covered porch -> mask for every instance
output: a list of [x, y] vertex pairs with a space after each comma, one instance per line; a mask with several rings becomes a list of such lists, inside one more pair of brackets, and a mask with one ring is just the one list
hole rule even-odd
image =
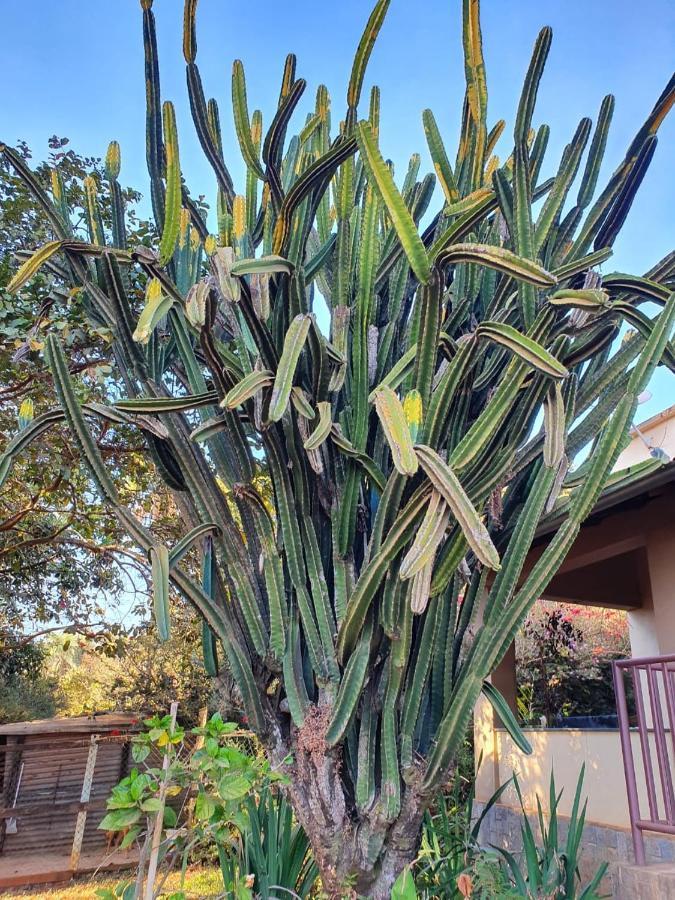
[[[631, 657], [660, 657], [675, 654], [675, 462], [666, 463], [623, 489], [605, 492], [586, 522], [564, 564], [547, 589], [544, 599], [573, 604], [624, 610], [627, 614]], [[559, 812], [569, 815], [580, 770], [585, 766], [584, 795], [588, 797], [587, 819], [589, 823], [586, 862], [592, 869], [600, 860], [627, 862], [634, 857], [619, 728], [524, 728], [534, 753], [525, 756], [495, 718], [491, 706], [482, 699], [474, 715], [474, 738], [476, 761], [483, 758], [477, 776], [477, 800], [484, 803], [515, 771], [519, 780], [527, 812], [536, 812], [536, 797], [548, 798], [550, 773], [554, 772], [558, 791], [564, 790]], [[655, 455], [655, 449], [675, 457], [675, 408], [670, 409], [634, 430], [632, 442], [623, 453], [616, 467], [622, 469]], [[517, 844], [519, 802], [514, 789], [508, 788], [490, 819], [488, 841], [506, 846]], [[515, 711], [517, 694], [515, 646], [511, 647], [491, 679]], [[675, 859], [675, 843], [667, 834], [654, 834], [646, 838], [647, 862], [669, 863]], [[636, 786], [639, 803], [647, 809], [647, 784], [641, 761], [640, 735], [632, 727], [629, 734], [636, 761]], [[527, 563], [528, 569], [538, 559], [559, 524], [554, 521], [539, 533]], [[675, 772], [672, 735], [668, 733], [666, 767]]]

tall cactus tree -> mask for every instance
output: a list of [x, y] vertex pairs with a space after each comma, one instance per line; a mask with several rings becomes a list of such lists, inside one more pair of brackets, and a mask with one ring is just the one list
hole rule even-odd
[[[114, 331], [115, 364], [128, 396], [107, 406], [83, 401], [57, 334], [48, 334], [45, 354], [60, 402], [13, 438], [0, 461], [0, 477], [26, 445], [49, 427], [68, 427], [96, 486], [135, 542], [147, 551], [154, 576], [154, 610], [160, 637], [169, 633], [168, 594], [172, 584], [204, 618], [206, 657], [221, 649], [238, 685], [248, 718], [275, 763], [289, 773], [292, 804], [312, 843], [326, 889], [385, 899], [398, 872], [415, 854], [422, 813], [448, 779], [481, 690], [504, 712], [504, 701], [485, 680], [503, 656], [532, 603], [545, 589], [608, 481], [636, 409], [636, 399], [658, 363], [675, 370], [675, 349], [669, 340], [675, 315], [675, 253], [641, 276], [600, 275], [655, 150], [659, 126], [675, 100], [675, 80], [670, 81], [597, 200], [593, 200], [613, 109], [613, 97], [604, 98], [595, 126], [584, 117], [563, 152], [554, 178], [539, 179], [550, 128], [533, 129], [535, 101], [552, 37], [547, 27], [536, 38], [504, 161], [493, 154], [506, 122], [490, 120], [477, 0], [463, 0], [463, 36], [466, 82], [460, 142], [452, 159], [430, 109], [421, 116], [435, 173], [419, 178], [420, 156], [414, 155], [399, 185], [379, 146], [380, 91], [372, 89], [367, 117], [360, 117], [365, 69], [389, 2], [377, 0], [358, 45], [339, 126], [334, 129], [328, 92], [321, 85], [298, 133], [291, 137], [291, 121], [307, 89], [292, 55], [286, 61], [276, 112], [266, 131], [259, 111], [249, 112], [243, 64], [232, 66], [232, 112], [247, 176], [238, 193], [223, 153], [217, 103], [206, 99], [196, 59], [195, 0], [185, 2], [184, 49], [189, 100], [198, 138], [217, 180], [217, 234], [212, 235], [182, 180], [174, 107], [162, 101], [152, 0], [142, 0], [147, 92], [147, 154], [153, 210], [161, 239], [156, 252], [126, 246], [118, 144], [109, 147], [106, 185], [86, 184], [89, 243], [76, 240], [59, 202], [58, 181], [50, 197], [12, 148], [2, 148], [50, 221], [55, 236], [18, 269], [11, 287], [16, 291], [43, 265], [82, 289], [89, 316]], [[101, 417], [109, 428], [137, 426], [187, 525], [185, 539], [170, 551], [122, 503], [94, 439]], [[536, 532], [548, 515], [562, 522], [532, 569], [523, 569]], [[203, 582], [186, 574], [180, 559], [195, 542], [203, 549]], [[113, 231], [106, 235], [98, 211], [97, 190], [112, 194]], [[262, 474], [273, 487], [271, 501], [260, 489]], [[661, 307], [651, 319], [641, 307]], [[614, 484], [637, 473], [611, 475]]]

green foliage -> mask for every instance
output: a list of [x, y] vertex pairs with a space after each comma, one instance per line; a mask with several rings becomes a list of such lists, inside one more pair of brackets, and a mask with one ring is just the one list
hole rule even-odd
[[263, 754], [251, 755], [243, 749], [247, 737], [236, 724], [226, 722], [216, 713], [202, 726], [192, 728], [189, 734], [168, 715], [157, 715], [145, 721], [146, 730], [133, 737], [132, 758], [139, 765], [115, 786], [106, 802], [107, 812], [98, 827], [103, 830], [124, 832], [120, 847], [142, 846], [138, 879], [123, 886], [131, 898], [137, 897], [144, 878], [148, 844], [158, 816], [162, 815], [161, 856], [163, 864], [159, 890], [173, 868], [180, 865], [184, 877], [188, 861], [211, 851], [218, 851], [225, 892], [241, 898], [252, 898], [251, 886], [256, 885], [256, 896], [271, 900], [279, 889], [293, 891], [307, 897], [318, 875], [312, 860], [306, 835], [293, 821], [292, 811], [286, 800], [272, 792], [283, 778], [273, 771]]
[[[14, 256], [53, 237], [49, 221], [36, 205], [30, 189], [4, 157], [0, 157], [0, 452], [6, 451], [12, 437], [24, 439], [27, 444], [0, 475], [0, 630], [39, 632], [44, 627], [76, 624], [89, 634], [107, 629], [118, 616], [117, 600], [136, 606], [129, 591], [142, 589], [144, 573], [116, 520], [92, 494], [91, 483], [63, 429], [53, 426], [58, 417], [48, 412], [49, 427], [31, 444], [28, 439], [29, 427], [37, 426], [46, 410], [55, 407], [54, 391], [41, 354], [47, 332], [57, 332], [66, 346], [71, 370], [79, 373], [82, 399], [101, 400], [114, 388], [111, 331], [87, 315], [84, 293], [70, 288], [61, 265], [46, 267], [13, 297], [6, 290], [12, 272]], [[73, 235], [86, 240], [84, 178], [90, 176], [101, 185], [107, 178], [100, 160], [81, 156], [69, 147], [67, 138], [50, 137], [48, 161], [37, 166], [34, 175], [40, 190], [52, 191], [60, 212], [73, 218]], [[154, 510], [156, 521], [172, 532], [168, 504], [157, 496], [162, 484], [139, 448], [134, 429], [103, 430], [96, 435], [102, 443], [104, 457], [147, 511]], [[116, 183], [119, 200], [126, 208], [125, 224], [131, 242], [140, 243], [153, 239], [154, 227], [137, 217], [133, 208], [141, 195]], [[105, 229], [113, 228], [112, 196], [99, 193], [99, 208]], [[16, 151], [22, 161], [30, 160], [31, 150], [21, 141]]]
[[511, 780], [502, 785], [488, 801], [478, 816], [475, 810], [475, 776], [472, 757], [469, 763], [471, 772], [456, 775], [449, 791], [439, 797], [425, 815], [422, 832], [421, 847], [414, 867], [415, 883], [420, 897], [430, 900], [437, 897], [458, 900], [463, 896], [458, 884], [461, 875], [469, 876], [479, 863], [483, 852], [479, 842], [479, 832], [484, 819], [510, 784]]
[[628, 654], [630, 650], [626, 617], [623, 611], [593, 608], [567, 607], [541, 601], [532, 609], [516, 641], [517, 676], [521, 717], [526, 724], [539, 724], [543, 715], [548, 725], [564, 724], [567, 716], [606, 715], [616, 713], [611, 674], [611, 660]]
[[[246, 828], [241, 832], [241, 856], [237, 863], [240, 873], [245, 873], [252, 882], [255, 897], [265, 900], [272, 900], [290, 893], [300, 897], [310, 897], [318, 876], [318, 868], [313, 858], [306, 833], [294, 820], [292, 807], [283, 795], [267, 788], [254, 795], [250, 795], [245, 799], [244, 807], [247, 818]], [[233, 873], [227, 872], [231, 882]]]
[[29, 643], [25, 644], [17, 643], [17, 635], [0, 632], [0, 724], [10, 723], [41, 718], [48, 718], [55, 714], [59, 695], [57, 683], [45, 670], [45, 652], [40, 646]]
[[537, 800], [539, 830], [542, 843], [537, 842], [524, 807], [517, 778], [514, 775], [514, 784], [520, 800], [523, 816], [521, 828], [523, 847], [522, 858], [520, 862], [508, 851], [501, 849], [501, 854], [506, 863], [509, 877], [517, 897], [546, 896], [568, 900], [600, 900], [598, 889], [607, 869], [607, 863], [602, 863], [588, 885], [582, 885], [579, 868], [586, 808], [586, 801], [581, 808], [581, 792], [583, 787], [584, 767], [582, 767], [578, 780], [571, 813], [567, 825], [567, 838], [562, 840], [558, 810], [562, 792], [557, 794], [553, 772], [551, 773], [548, 809], [545, 816], [539, 796]]
[[[540, 32], [525, 80], [514, 130], [513, 151], [503, 163], [490, 154], [504, 124], [487, 131], [488, 97], [477, 1], [466, 0], [463, 17], [466, 87], [460, 142], [453, 167], [431, 115], [425, 113], [426, 128], [445, 193], [439, 208], [430, 214], [434, 176], [419, 178], [416, 155], [400, 187], [379, 146], [379, 91], [372, 94], [368, 120], [357, 120], [365, 67], [388, 4], [378, 2], [357, 50], [343, 124], [335, 130], [323, 85], [300, 133], [289, 139], [290, 122], [307, 86], [288, 57], [276, 112], [263, 137], [260, 114], [249, 115], [242, 70], [235, 65], [234, 112], [248, 175], [239, 195], [224, 159], [216, 101], [206, 101], [196, 58], [195, 2], [185, 4], [187, 87], [197, 135], [218, 182], [216, 237], [180, 179], [178, 141], [170, 103], [162, 106], [152, 2], [144, 0], [143, 20], [147, 84], [147, 155], [160, 255], [109, 235], [98, 219], [96, 186], [87, 181], [89, 243], [73, 242], [54, 193], [48, 197], [18, 154], [4, 146], [4, 156], [31, 189], [61, 245], [46, 265], [67, 264], [66, 280], [85, 295], [87, 314], [113, 335], [118, 388], [107, 397], [126, 417], [109, 429], [136, 425], [189, 530], [201, 522], [218, 526], [209, 539], [213, 576], [201, 582], [181, 564], [169, 568], [169, 580], [204, 617], [223, 649], [251, 724], [277, 759], [297, 753], [297, 788], [311, 793], [318, 760], [332, 769], [339, 797], [331, 823], [308, 803], [303, 820], [319, 843], [327, 827], [335, 839], [321, 853], [322, 876], [340, 886], [356, 871], [356, 889], [386, 897], [394, 875], [379, 876], [390, 833], [427, 806], [451, 772], [484, 679], [501, 659], [530, 607], [555, 574], [609, 478], [635, 412], [637, 397], [658, 364], [675, 367], [671, 335], [675, 312], [672, 254], [647, 273], [648, 287], [619, 276], [581, 311], [560, 301], [603, 280], [595, 266], [607, 259], [655, 148], [658, 127], [675, 100], [675, 81], [666, 87], [598, 200], [590, 205], [612, 104], [605, 104], [578, 204], [566, 213], [564, 204], [591, 128], [584, 119], [553, 179], [538, 180], [548, 129], [531, 132], [538, 88], [552, 36], [549, 28]], [[166, 567], [157, 565], [158, 536], [144, 524], [104, 459], [90, 419], [78, 410], [82, 391], [51, 333], [48, 356], [69, 430], [88, 473], [135, 544], [154, 557], [160, 584], [157, 624], [166, 633]], [[547, 515], [562, 515], [562, 525], [523, 581], [523, 567], [537, 529]], [[626, 319], [639, 330], [635, 356], [621, 356], [615, 341]], [[336, 836], [357, 823], [363, 849], [346, 852]], [[618, 403], [598, 375], [609, 366], [623, 379]], [[591, 446], [590, 463], [567, 478], [575, 453]], [[652, 319], [639, 308], [647, 296], [660, 310]], [[259, 475], [269, 475], [274, 496], [262, 496]], [[97, 406], [90, 417], [110, 420], [110, 412]], [[415, 828], [410, 828], [408, 854], [415, 852]], [[433, 527], [430, 504], [442, 511]]]
[[[414, 869], [418, 897], [427, 900], [457, 900], [468, 897], [490, 900], [494, 898], [524, 898], [544, 897], [557, 900], [600, 900], [598, 889], [608, 866], [604, 862], [587, 885], [583, 885], [579, 871], [586, 804], [581, 806], [584, 772], [582, 767], [578, 780], [566, 837], [562, 836], [562, 824], [558, 812], [562, 792], [557, 792], [552, 772], [547, 808], [543, 808], [541, 800], [537, 796], [539, 842], [522, 802], [519, 784], [516, 775], [500, 787], [485, 805], [479, 816], [474, 815], [474, 783], [471, 777], [468, 791], [462, 791], [458, 780], [452, 792], [439, 800], [425, 818], [421, 849]], [[522, 849], [517, 852], [499, 848], [485, 849], [479, 842], [480, 829], [491, 808], [512, 783], [521, 802], [522, 815], [521, 824]]]
[[172, 619], [172, 632], [169, 641], [159, 645], [153, 629], [146, 624], [130, 628], [128, 633], [112, 634], [108, 629], [92, 640], [78, 635], [50, 635], [43, 643], [45, 654], [44, 675], [59, 686], [55, 699], [58, 714], [76, 716], [111, 710], [125, 710], [142, 716], [159, 714], [175, 699], [179, 704], [181, 721], [190, 725], [197, 724], [201, 708], [207, 707], [230, 718], [241, 718], [243, 713], [226, 671], [221, 669], [217, 678], [207, 676], [199, 649], [201, 627], [192, 614], [179, 603], [174, 603]]

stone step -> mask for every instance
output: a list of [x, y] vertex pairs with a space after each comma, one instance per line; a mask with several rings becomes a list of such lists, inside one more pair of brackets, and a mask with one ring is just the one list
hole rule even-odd
[[643, 866], [620, 864], [615, 868], [615, 900], [675, 900], [675, 865], [669, 863]]

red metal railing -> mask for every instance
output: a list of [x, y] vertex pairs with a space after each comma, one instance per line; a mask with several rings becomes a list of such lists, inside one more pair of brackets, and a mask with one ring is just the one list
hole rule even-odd
[[[632, 834], [637, 865], [645, 865], [644, 830], [675, 835], [675, 795], [673, 785], [673, 762], [675, 755], [675, 655], [622, 660], [613, 662], [612, 666]], [[635, 714], [633, 721], [629, 715], [626, 687], [626, 678], [631, 678], [634, 696]], [[646, 795], [648, 815], [638, 789], [638, 772]], [[634, 721], [637, 730], [639, 749], [638, 753], [631, 736], [631, 727]], [[640, 767], [636, 771], [636, 757], [639, 757]]]

